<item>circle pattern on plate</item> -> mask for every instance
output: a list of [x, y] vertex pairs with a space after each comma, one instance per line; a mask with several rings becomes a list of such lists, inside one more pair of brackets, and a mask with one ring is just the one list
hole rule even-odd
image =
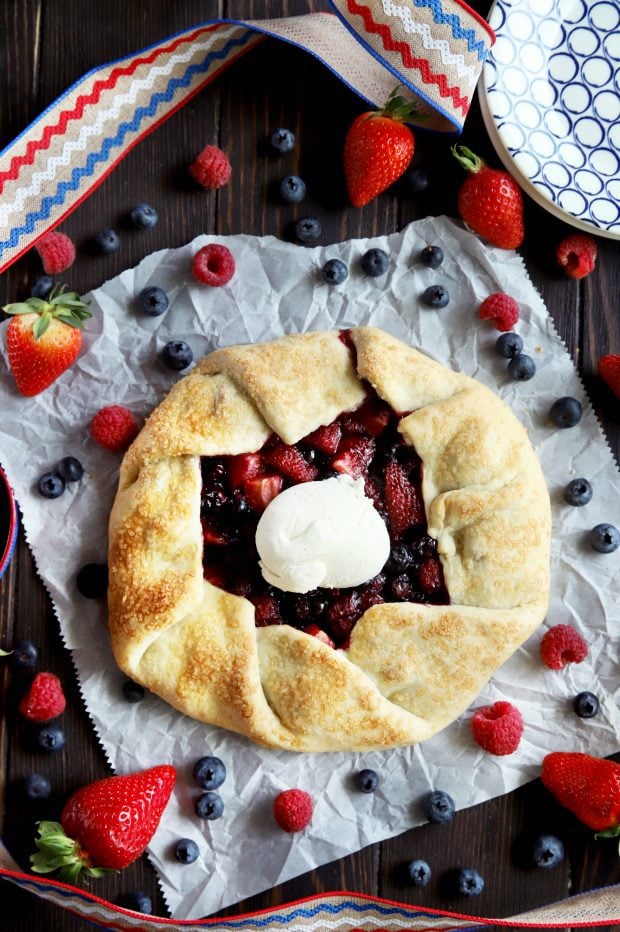
[[489, 20], [498, 37], [484, 68], [485, 103], [502, 146], [516, 168], [538, 195], [579, 222], [612, 236], [620, 236], [620, 94], [620, 3], [616, 0], [497, 0]]

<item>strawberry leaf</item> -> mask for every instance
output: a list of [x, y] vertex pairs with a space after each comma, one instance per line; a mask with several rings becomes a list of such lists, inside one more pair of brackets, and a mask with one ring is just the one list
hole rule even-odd
[[1, 309], [7, 314], [12, 315], [18, 315], [30, 313], [36, 313], [35, 308], [26, 302], [17, 302], [5, 306]]
[[35, 340], [39, 340], [49, 327], [52, 319], [52, 313], [47, 309], [35, 322], [33, 326], [33, 333]]
[[620, 837], [620, 824], [617, 825], [599, 832], [595, 833], [595, 839], [608, 838], [613, 838]]
[[30, 856], [32, 871], [39, 874], [46, 874], [60, 869], [59, 879], [69, 883], [76, 883], [82, 874], [93, 877], [100, 877], [108, 873], [115, 873], [110, 869], [93, 867], [86, 852], [81, 848], [80, 844], [67, 836], [61, 824], [53, 821], [40, 821], [38, 825], [38, 836], [35, 840], [35, 844], [38, 850]]
[[0, 656], [10, 656], [12, 653], [12, 651], [5, 651], [1, 649], [0, 650]]

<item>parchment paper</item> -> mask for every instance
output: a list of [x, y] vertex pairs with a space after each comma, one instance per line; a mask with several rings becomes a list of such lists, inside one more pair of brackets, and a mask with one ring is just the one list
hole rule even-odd
[[[48, 390], [31, 400], [18, 395], [3, 356], [0, 380], [0, 458], [15, 489], [38, 569], [53, 601], [65, 643], [72, 652], [86, 707], [110, 763], [119, 774], [170, 761], [178, 768], [178, 784], [149, 850], [174, 918], [199, 918], [308, 870], [422, 823], [419, 800], [432, 787], [450, 792], [460, 810], [509, 791], [538, 776], [542, 757], [550, 750], [582, 750], [602, 757], [619, 750], [618, 663], [620, 552], [600, 556], [586, 543], [587, 530], [604, 520], [620, 526], [620, 480], [612, 456], [571, 361], [517, 254], [488, 247], [449, 218], [426, 218], [398, 234], [316, 248], [298, 247], [273, 238], [201, 236], [183, 248], [154, 253], [91, 294], [93, 317], [87, 324], [84, 349], [77, 363]], [[375, 753], [296, 754], [262, 749], [239, 737], [185, 718], [152, 694], [133, 706], [122, 699], [123, 680], [110, 654], [104, 606], [82, 598], [75, 589], [75, 573], [84, 562], [105, 562], [107, 518], [114, 495], [120, 457], [100, 449], [87, 435], [87, 424], [104, 404], [123, 403], [143, 419], [177, 379], [157, 362], [157, 352], [170, 338], [189, 341], [197, 358], [217, 346], [262, 341], [295, 331], [369, 324], [384, 328], [442, 362], [479, 379], [498, 392], [527, 427], [543, 465], [553, 505], [552, 596], [547, 622], [497, 673], [474, 706], [507, 698], [521, 709], [526, 729], [517, 753], [502, 759], [481, 752], [470, 735], [470, 712], [422, 746]], [[525, 383], [513, 382], [493, 348], [498, 332], [477, 317], [480, 300], [500, 289], [512, 294], [521, 304], [521, 319], [516, 328], [537, 365], [536, 377]], [[588, 660], [557, 673], [542, 666], [537, 648], [545, 627], [562, 622], [574, 624], [589, 642]], [[218, 821], [202, 822], [194, 815], [194, 802], [201, 792], [190, 777], [194, 761], [208, 752], [223, 758], [229, 774], [221, 789], [226, 811]], [[295, 785], [307, 789], [316, 801], [313, 823], [302, 835], [286, 835], [272, 823], [271, 804], [276, 792]], [[237, 272], [227, 287], [209, 289], [192, 281], [191, 258], [202, 244], [224, 241], [236, 256]], [[53, 502], [36, 493], [36, 478], [67, 455], [76, 455], [86, 468], [86, 477]], [[561, 395], [574, 395], [585, 405], [581, 423], [571, 430], [556, 430], [546, 419], [550, 404]], [[172, 306], [162, 318], [147, 318], [136, 309], [135, 298], [146, 285], [158, 285], [168, 292]], [[373, 245], [390, 253], [389, 274], [377, 280], [364, 276], [358, 265], [362, 253]], [[565, 505], [560, 491], [571, 478], [584, 476], [594, 484], [594, 498], [585, 508]], [[586, 688], [601, 698], [600, 715], [585, 722], [573, 713], [570, 698]], [[341, 257], [350, 267], [349, 279], [338, 288], [324, 285], [319, 272], [327, 258]], [[376, 769], [382, 782], [376, 794], [364, 795], [351, 788], [351, 774], [362, 766]], [[178, 837], [194, 838], [202, 853], [191, 867], [175, 863], [171, 849]], [[440, 282], [450, 290], [450, 304], [440, 311], [426, 309], [419, 300], [424, 288]], [[416, 256], [426, 244], [440, 244], [446, 256], [436, 272], [422, 267]]]

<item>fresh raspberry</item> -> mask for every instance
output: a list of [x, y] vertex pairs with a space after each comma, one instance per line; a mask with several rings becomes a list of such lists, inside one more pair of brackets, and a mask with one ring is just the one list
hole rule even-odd
[[65, 710], [66, 701], [60, 680], [53, 673], [41, 672], [36, 675], [29, 690], [20, 702], [19, 709], [23, 716], [31, 721], [41, 723], [47, 722], [58, 716]]
[[45, 273], [49, 275], [61, 273], [72, 265], [76, 256], [75, 246], [68, 235], [58, 232], [51, 232], [42, 238], [35, 247], [41, 258]]
[[222, 286], [229, 282], [235, 273], [235, 261], [233, 255], [227, 247], [217, 244], [209, 244], [198, 251], [195, 255], [192, 262], [192, 269], [195, 279], [202, 284], [213, 286]]
[[616, 354], [609, 354], [601, 357], [598, 361], [597, 369], [600, 376], [606, 383], [615, 395], [620, 399], [620, 355]]
[[522, 716], [518, 709], [508, 701], [499, 701], [490, 706], [486, 706], [475, 711], [471, 720], [471, 725], [473, 736], [478, 745], [491, 754], [498, 756], [509, 755], [517, 750], [524, 728]]
[[597, 245], [593, 238], [585, 234], [571, 234], [560, 242], [556, 249], [556, 259], [558, 264], [569, 278], [580, 279], [591, 273], [595, 267], [597, 252]]
[[216, 146], [208, 145], [201, 152], [190, 166], [189, 171], [191, 175], [199, 184], [208, 189], [219, 189], [228, 183], [232, 170], [231, 165], [225, 153]]
[[507, 294], [499, 292], [489, 295], [481, 304], [479, 310], [479, 315], [482, 320], [491, 320], [497, 330], [505, 332], [510, 331], [519, 320], [519, 306], [516, 300]]
[[588, 653], [588, 646], [576, 629], [566, 624], [558, 624], [548, 630], [543, 637], [540, 644], [541, 659], [548, 668], [557, 670], [562, 669], [570, 662], [579, 663], [585, 659]]
[[113, 452], [125, 451], [138, 433], [138, 425], [132, 413], [126, 407], [118, 405], [110, 405], [101, 409], [92, 419], [89, 430], [92, 437], [99, 445]]
[[302, 790], [296, 788], [283, 791], [275, 798], [273, 805], [273, 814], [278, 825], [285, 831], [291, 833], [301, 831], [310, 823], [313, 811], [313, 801], [309, 794]]

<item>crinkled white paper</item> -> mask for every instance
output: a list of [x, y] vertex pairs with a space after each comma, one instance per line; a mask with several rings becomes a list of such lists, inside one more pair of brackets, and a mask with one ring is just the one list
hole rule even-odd
[[[187, 246], [153, 254], [93, 292], [84, 349], [77, 363], [43, 394], [28, 400], [17, 393], [4, 356], [0, 386], [0, 458], [16, 491], [38, 569], [53, 600], [67, 647], [72, 651], [89, 714], [113, 768], [121, 774], [169, 761], [178, 768], [178, 784], [149, 850], [174, 917], [195, 919], [420, 823], [419, 798], [432, 787], [450, 791], [459, 810], [509, 791], [538, 776], [542, 757], [550, 750], [582, 750], [602, 757], [619, 750], [618, 665], [620, 550], [608, 556], [595, 553], [586, 541], [587, 531], [601, 521], [620, 525], [620, 475], [571, 361], [517, 254], [488, 247], [451, 220], [430, 218], [411, 224], [403, 233], [318, 248], [302, 248], [266, 236], [200, 237]], [[123, 677], [110, 654], [104, 607], [78, 595], [74, 577], [82, 563], [106, 561], [106, 523], [113, 499], [120, 457], [104, 451], [88, 438], [87, 425], [104, 404], [125, 403], [142, 419], [158, 402], [178, 377], [161, 367], [156, 354], [170, 338], [189, 341], [196, 358], [218, 346], [263, 341], [296, 331], [374, 324], [496, 390], [528, 428], [543, 465], [553, 505], [552, 596], [547, 625], [568, 622], [581, 630], [591, 649], [586, 661], [557, 673], [543, 667], [538, 654], [542, 628], [497, 673], [475, 705], [507, 698], [520, 708], [526, 725], [519, 751], [504, 759], [479, 750], [469, 733], [470, 712], [423, 746], [372, 753], [297, 754], [263, 749], [242, 738], [186, 718], [152, 695], [132, 706], [122, 698]], [[522, 316], [516, 328], [537, 365], [537, 375], [527, 383], [514, 382], [494, 349], [497, 331], [477, 318], [479, 301], [494, 291], [507, 291], [519, 301]], [[190, 775], [194, 761], [207, 752], [222, 757], [229, 772], [221, 791], [226, 811], [218, 821], [202, 822], [193, 813], [199, 792]], [[317, 805], [311, 826], [301, 835], [289, 835], [276, 828], [270, 813], [275, 793], [295, 785], [309, 790]], [[207, 241], [225, 242], [235, 256], [237, 271], [230, 284], [220, 288], [202, 287], [192, 280], [191, 257]], [[37, 477], [69, 453], [81, 459], [87, 476], [55, 501], [42, 500], [35, 489]], [[585, 406], [582, 422], [570, 431], [552, 428], [546, 415], [552, 402], [561, 395], [577, 396]], [[135, 296], [148, 284], [165, 288], [172, 304], [164, 317], [148, 318], [136, 309]], [[585, 508], [565, 505], [560, 491], [571, 478], [583, 476], [593, 482], [594, 498]], [[389, 274], [376, 280], [362, 275], [358, 260], [373, 245], [390, 254]], [[601, 712], [589, 722], [575, 717], [570, 698], [586, 688], [601, 697]], [[350, 775], [362, 766], [377, 769], [381, 784], [376, 794], [364, 795], [351, 788]], [[351, 274], [341, 287], [324, 285], [319, 269], [329, 257], [346, 261]], [[450, 290], [450, 304], [441, 311], [428, 310], [419, 299], [426, 286], [440, 282]], [[194, 838], [202, 853], [190, 867], [177, 864], [170, 850], [179, 837]], [[438, 271], [424, 268], [416, 258], [426, 244], [440, 244], [446, 257]]]

